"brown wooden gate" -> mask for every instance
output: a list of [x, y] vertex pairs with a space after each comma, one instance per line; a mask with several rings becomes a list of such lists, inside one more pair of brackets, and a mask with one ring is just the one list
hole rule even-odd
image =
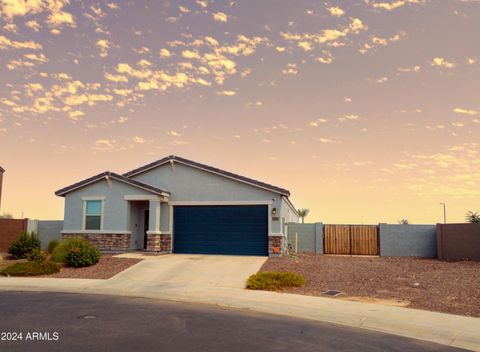
[[324, 254], [331, 254], [358, 255], [379, 255], [378, 234], [378, 225], [324, 225]]

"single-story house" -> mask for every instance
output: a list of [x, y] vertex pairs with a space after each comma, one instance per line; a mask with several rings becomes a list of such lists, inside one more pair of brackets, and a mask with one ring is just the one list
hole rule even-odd
[[239, 255], [269, 255], [280, 254], [285, 250], [286, 224], [290, 222], [298, 222], [298, 213], [289, 199], [290, 192], [285, 189], [183, 158], [172, 155], [120, 175], [107, 171], [59, 190], [54, 194], [65, 198], [64, 224], [61, 237], [84, 237], [104, 251], [143, 250], [160, 253], [234, 254]]

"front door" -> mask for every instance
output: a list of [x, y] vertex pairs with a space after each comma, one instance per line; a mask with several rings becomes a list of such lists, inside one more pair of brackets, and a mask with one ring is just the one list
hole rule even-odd
[[144, 243], [143, 247], [146, 251], [147, 247], [147, 241], [148, 237], [147, 232], [149, 228], [149, 210], [145, 210], [144, 217], [144, 232], [143, 230], [144, 238]]

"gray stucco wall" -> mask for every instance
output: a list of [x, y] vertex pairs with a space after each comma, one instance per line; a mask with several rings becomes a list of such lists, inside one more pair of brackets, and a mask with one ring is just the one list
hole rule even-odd
[[40, 220], [38, 223], [38, 235], [40, 239], [42, 248], [45, 249], [50, 241], [55, 240], [61, 240], [61, 232], [63, 228], [63, 221], [59, 220], [60, 221], [49, 221]]
[[105, 197], [104, 208], [103, 230], [108, 231], [126, 231], [130, 230], [129, 223], [129, 209], [128, 202], [124, 198], [125, 195], [150, 195], [151, 193], [112, 179], [110, 184], [103, 179], [77, 190], [73, 191], [65, 196], [64, 230], [82, 230], [83, 204], [82, 197]]
[[[271, 208], [277, 208], [277, 214], [282, 214], [282, 198], [279, 194], [233, 180], [208, 172], [178, 163], [175, 163], [174, 169], [170, 164], [166, 164], [133, 177], [132, 178], [137, 180], [167, 190], [171, 193], [170, 201], [271, 201], [275, 199]], [[282, 233], [281, 218], [277, 221], [272, 221], [272, 233]]]
[[323, 254], [323, 223], [309, 223], [305, 224], [299, 223], [288, 223], [288, 242], [291, 247], [293, 251], [297, 250], [297, 252], [307, 252], [312, 253]]
[[436, 229], [435, 225], [400, 225], [379, 224], [380, 248], [380, 256], [412, 256], [432, 258], [437, 257]]

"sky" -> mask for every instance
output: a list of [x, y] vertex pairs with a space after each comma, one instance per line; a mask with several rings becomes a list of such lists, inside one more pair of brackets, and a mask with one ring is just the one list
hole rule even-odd
[[395, 223], [404, 218], [415, 224], [443, 222], [442, 203], [446, 203], [448, 222], [463, 222], [467, 210], [480, 211], [480, 0], [364, 0], [350, 1], [250, 0], [146, 1], [0, 0], [0, 164], [5, 170], [1, 212], [38, 219], [63, 219], [63, 199], [53, 195], [56, 190], [106, 170], [121, 173], [173, 154], [289, 189], [294, 206], [311, 209], [306, 221], [330, 223]]

